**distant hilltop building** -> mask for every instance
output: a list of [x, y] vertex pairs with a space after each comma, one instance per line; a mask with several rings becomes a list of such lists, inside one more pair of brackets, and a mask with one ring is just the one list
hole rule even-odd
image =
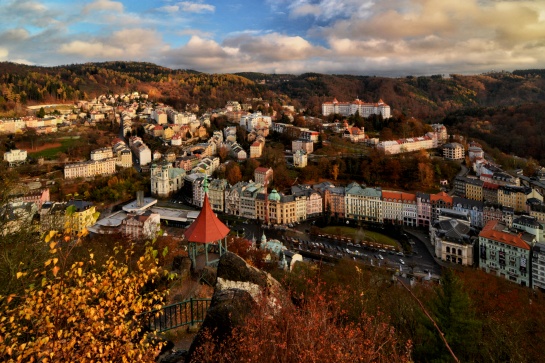
[[376, 103], [366, 103], [358, 99], [351, 102], [340, 102], [335, 99], [331, 102], [326, 102], [322, 104], [322, 113], [325, 117], [331, 114], [340, 114], [344, 116], [354, 115], [357, 111], [361, 117], [368, 117], [373, 114], [380, 115], [384, 118], [391, 118], [390, 110], [390, 106], [384, 103], [385, 102], [381, 99]]

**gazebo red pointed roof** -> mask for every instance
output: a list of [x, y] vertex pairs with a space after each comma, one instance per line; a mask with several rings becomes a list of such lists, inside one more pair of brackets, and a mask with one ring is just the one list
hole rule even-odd
[[207, 193], [205, 193], [202, 210], [197, 218], [184, 233], [185, 238], [190, 242], [207, 243], [215, 242], [224, 238], [229, 233], [230, 229], [226, 226], [217, 218], [210, 205]]

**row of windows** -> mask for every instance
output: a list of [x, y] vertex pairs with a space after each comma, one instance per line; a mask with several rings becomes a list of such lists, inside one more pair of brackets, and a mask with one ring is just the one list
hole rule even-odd
[[[446, 248], [446, 252], [449, 253], [456, 253], [456, 248], [453, 247], [452, 250], [448, 245]], [[459, 249], [457, 251], [460, 256], [462, 255], [462, 251], [463, 250]]]

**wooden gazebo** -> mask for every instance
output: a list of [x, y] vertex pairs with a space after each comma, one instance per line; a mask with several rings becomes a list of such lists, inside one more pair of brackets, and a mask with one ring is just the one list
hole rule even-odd
[[203, 244], [206, 258], [206, 266], [216, 265], [220, 259], [209, 261], [208, 257], [209, 245], [217, 245], [220, 258], [227, 250], [227, 241], [226, 237], [229, 233], [230, 229], [218, 219], [211, 207], [208, 197], [208, 182], [206, 177], [203, 182], [203, 186], [205, 195], [202, 208], [200, 213], [196, 219], [184, 233], [185, 238], [189, 241], [189, 254], [193, 270], [197, 268], [196, 260], [197, 256], [198, 244]]

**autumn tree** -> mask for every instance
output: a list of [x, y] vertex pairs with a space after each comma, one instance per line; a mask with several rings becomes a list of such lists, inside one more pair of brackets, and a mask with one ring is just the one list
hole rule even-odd
[[226, 171], [226, 179], [228, 180], [229, 184], [233, 185], [242, 180], [242, 174], [239, 165], [236, 163], [231, 163], [227, 166]]
[[[230, 338], [219, 344], [206, 344], [200, 347], [193, 361], [206, 362], [343, 362], [410, 362], [411, 343], [401, 341], [392, 327], [376, 318], [365, 313], [359, 315], [357, 321], [348, 321], [342, 305], [348, 294], [347, 290], [339, 290], [334, 300], [328, 297], [318, 283], [318, 287], [311, 288], [310, 294], [297, 295], [298, 304], [292, 304], [288, 301], [277, 301], [273, 304], [268, 303], [266, 298], [258, 300], [254, 309], [248, 316], [243, 326], [235, 328]], [[307, 281], [307, 285], [314, 286], [316, 282]]]
[[331, 170], [331, 174], [333, 178], [334, 181], [336, 181], [339, 175], [339, 164], [335, 163], [334, 165], [333, 163]]
[[0, 360], [15, 362], [89, 362], [93, 361], [144, 362], [154, 362], [162, 344], [152, 344], [154, 333], [145, 332], [140, 315], [161, 306], [164, 294], [151, 287], [161, 279], [164, 273], [157, 263], [157, 253], [152, 244], [148, 244], [145, 253], [134, 262], [134, 248], [116, 248], [113, 256], [109, 257], [102, 266], [97, 266], [94, 254], [90, 252], [86, 260], [69, 263], [67, 252], [77, 243], [72, 234], [64, 234], [52, 231], [45, 237], [51, 253], [43, 267], [34, 271], [20, 271], [16, 276], [20, 278], [32, 274], [39, 278], [39, 283], [26, 286], [22, 293], [0, 296]]
[[227, 158], [229, 154], [227, 147], [223, 146], [219, 148], [218, 155], [220, 157], [220, 161], [223, 163]]

